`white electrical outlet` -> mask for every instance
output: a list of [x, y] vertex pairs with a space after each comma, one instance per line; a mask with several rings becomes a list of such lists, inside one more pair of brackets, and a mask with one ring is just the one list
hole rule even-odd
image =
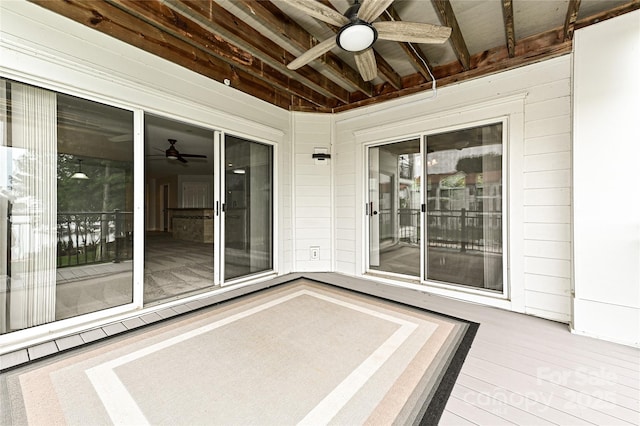
[[319, 260], [320, 254], [320, 248], [317, 246], [310, 246], [310, 260]]

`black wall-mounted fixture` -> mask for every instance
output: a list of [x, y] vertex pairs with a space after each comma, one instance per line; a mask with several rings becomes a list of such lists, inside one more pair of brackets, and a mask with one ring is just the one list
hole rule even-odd
[[314, 153], [313, 155], [312, 153], [312, 158], [315, 159], [323, 160], [330, 159], [331, 157], [331, 155], [326, 153]]

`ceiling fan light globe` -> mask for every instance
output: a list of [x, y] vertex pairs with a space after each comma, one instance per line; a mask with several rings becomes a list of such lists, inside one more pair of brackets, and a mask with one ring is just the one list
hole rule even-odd
[[360, 52], [370, 47], [377, 40], [377, 31], [373, 26], [363, 21], [359, 21], [345, 26], [340, 30], [336, 37], [337, 44], [344, 50], [352, 52]]

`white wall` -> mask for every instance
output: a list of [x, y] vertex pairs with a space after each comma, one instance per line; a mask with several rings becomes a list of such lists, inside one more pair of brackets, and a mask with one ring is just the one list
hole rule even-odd
[[567, 56], [439, 89], [437, 98], [429, 100], [430, 92], [340, 114], [335, 117], [335, 197], [336, 271], [359, 276], [364, 270], [364, 156], [363, 144], [374, 141], [399, 140], [445, 127], [460, 125], [477, 120], [509, 116], [508, 169], [509, 236], [508, 240], [510, 299], [504, 300], [430, 287], [429, 291], [506, 308], [564, 322], [570, 321], [571, 263], [570, 165], [571, 151], [571, 57]]
[[573, 179], [575, 183], [574, 194], [574, 241], [575, 275], [574, 330], [579, 333], [638, 346], [640, 342], [640, 141], [638, 134], [638, 119], [640, 111], [640, 10], [575, 32], [574, 95], [574, 124]]
[[[295, 207], [294, 212], [294, 229], [295, 263], [294, 270], [299, 272], [308, 271], [332, 271], [333, 236], [332, 231], [332, 178], [333, 160], [316, 161], [312, 156], [316, 148], [324, 148], [331, 154], [332, 144], [332, 116], [327, 114], [292, 113], [292, 133], [295, 143], [293, 148], [294, 168], [293, 178]], [[310, 247], [320, 247], [320, 260], [310, 260]]]

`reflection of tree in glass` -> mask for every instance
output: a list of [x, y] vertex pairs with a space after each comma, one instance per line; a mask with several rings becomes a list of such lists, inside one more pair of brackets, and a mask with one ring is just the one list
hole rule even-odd
[[122, 162], [110, 160], [83, 158], [83, 170], [90, 179], [72, 179], [71, 177], [78, 169], [78, 157], [67, 154], [58, 154], [58, 174], [57, 172], [59, 256], [67, 256], [65, 264], [71, 261], [70, 255], [74, 254], [78, 258], [81, 251], [84, 262], [96, 262], [108, 258], [108, 247], [113, 239], [115, 211], [127, 211], [127, 187], [131, 185], [132, 171], [130, 162]]
[[95, 159], [83, 159], [82, 168], [90, 179], [84, 180], [70, 178], [78, 169], [78, 157], [67, 154], [59, 154], [58, 161], [57, 187], [58, 191], [58, 212], [92, 212], [111, 211], [115, 209], [126, 210], [126, 190], [131, 178], [131, 163], [109, 160]]
[[464, 172], [468, 174], [502, 170], [502, 155], [492, 153], [488, 153], [481, 156], [475, 156], [460, 158], [457, 163], [456, 170]]

